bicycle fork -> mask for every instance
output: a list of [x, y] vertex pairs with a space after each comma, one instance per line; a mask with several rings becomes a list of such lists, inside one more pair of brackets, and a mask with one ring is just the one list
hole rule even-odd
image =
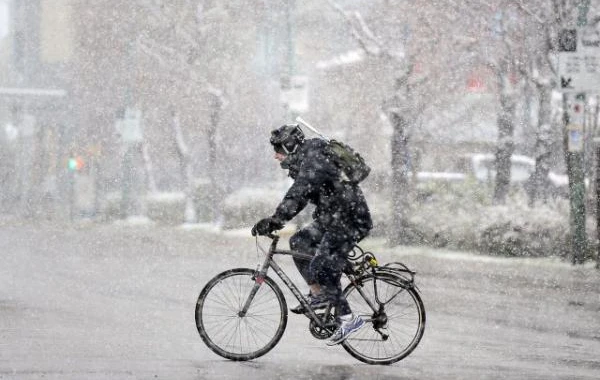
[[246, 314], [255, 296], [260, 288], [260, 287], [264, 281], [264, 277], [256, 277], [255, 279], [255, 283], [249, 294], [247, 299], [244, 305], [238, 313], [239, 318], [240, 317], [245, 317]]
[[272, 254], [268, 254], [262, 267], [258, 266], [253, 275], [252, 278], [254, 280], [254, 284], [242, 308], [238, 313], [238, 317], [245, 317], [249, 309], [251, 304], [263, 283], [264, 283], [267, 272], [271, 262]]

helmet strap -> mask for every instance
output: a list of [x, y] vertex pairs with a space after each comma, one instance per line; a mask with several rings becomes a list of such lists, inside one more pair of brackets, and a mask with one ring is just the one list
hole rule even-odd
[[297, 142], [294, 147], [292, 151], [288, 150], [284, 143], [283, 145], [282, 143], [282, 148], [283, 148], [287, 155], [292, 154], [296, 152], [300, 144], [301, 143]]

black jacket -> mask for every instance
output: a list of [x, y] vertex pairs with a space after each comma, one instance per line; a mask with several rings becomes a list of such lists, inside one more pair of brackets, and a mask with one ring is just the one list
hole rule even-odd
[[289, 221], [295, 216], [310, 202], [316, 206], [313, 217], [325, 230], [347, 235], [353, 240], [358, 241], [365, 237], [372, 227], [372, 222], [369, 209], [364, 196], [358, 185], [340, 181], [340, 170], [330, 158], [326, 143], [323, 139], [307, 139], [295, 152], [287, 157], [282, 166], [287, 167], [294, 182], [277, 208], [273, 217], [283, 222]]

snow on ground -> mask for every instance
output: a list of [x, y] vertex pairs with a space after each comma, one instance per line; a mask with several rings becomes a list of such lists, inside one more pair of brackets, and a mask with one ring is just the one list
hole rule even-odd
[[[331, 348], [311, 337], [307, 330], [307, 321], [303, 316], [290, 315], [286, 332], [278, 346], [264, 357], [249, 363], [228, 362], [210, 351], [199, 338], [194, 321], [195, 301], [202, 286], [218, 272], [235, 267], [255, 267], [262, 257], [248, 228], [230, 231], [203, 226], [196, 228], [153, 225], [101, 225], [95, 224], [61, 225], [39, 222], [31, 223], [0, 222], [0, 249], [3, 253], [3, 264], [0, 268], [0, 378], [19, 379], [238, 379], [402, 379], [541, 379], [590, 380], [598, 378], [600, 343], [600, 272], [589, 265], [574, 267], [554, 259], [502, 259], [466, 252], [415, 247], [386, 248], [383, 239], [366, 239], [364, 248], [374, 251], [380, 262], [401, 261], [417, 272], [416, 278], [427, 312], [426, 334], [416, 351], [398, 364], [388, 367], [367, 366], [353, 359], [340, 347]], [[296, 282], [300, 278], [288, 257], [280, 259], [284, 269]], [[286, 290], [288, 307], [296, 304]], [[268, 239], [258, 238], [259, 245], [268, 246]]]

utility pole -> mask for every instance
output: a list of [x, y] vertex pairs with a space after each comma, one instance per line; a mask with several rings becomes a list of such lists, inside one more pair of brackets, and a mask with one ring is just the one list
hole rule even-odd
[[585, 110], [585, 93], [579, 93], [574, 96], [567, 93], [563, 93], [564, 120], [567, 136], [567, 146], [566, 159], [569, 178], [570, 204], [570, 221], [572, 240], [572, 264], [583, 264], [587, 243], [587, 239], [585, 227], [586, 214], [585, 209], [584, 155], [583, 130], [584, 125], [583, 121]]
[[137, 44], [135, 22], [137, 18], [135, 7], [126, 6], [126, 10], [131, 13], [131, 17], [126, 26], [125, 38], [128, 38], [128, 48], [126, 54], [127, 74], [124, 105], [122, 107], [122, 113], [115, 123], [115, 127], [120, 135], [123, 146], [121, 188], [121, 203], [120, 212], [123, 219], [133, 216], [146, 216], [145, 195], [145, 181], [141, 178], [144, 171], [140, 167], [140, 162], [143, 158], [143, 137], [142, 112], [136, 101], [137, 71]]
[[282, 101], [285, 111], [287, 120], [294, 120], [296, 115], [295, 116], [290, 103], [290, 96], [292, 88], [292, 81], [295, 74], [295, 55], [294, 32], [294, 21], [293, 17], [295, 9], [295, 0], [287, 0], [285, 9], [286, 19], [286, 43], [287, 47], [286, 52], [286, 61], [287, 65], [285, 73], [281, 77], [281, 92]]
[[596, 261], [596, 268], [600, 270], [600, 137], [595, 137], [593, 140], [595, 145], [596, 151], [596, 181], [595, 185], [596, 191], [596, 229], [598, 244], [597, 242]]
[[281, 86], [281, 99], [286, 112], [286, 116], [289, 121], [293, 121], [300, 114], [308, 111], [309, 106], [308, 85], [308, 77], [304, 75], [299, 75], [296, 65], [294, 25], [295, 0], [287, 0], [286, 15], [287, 57], [287, 73], [282, 75]]

